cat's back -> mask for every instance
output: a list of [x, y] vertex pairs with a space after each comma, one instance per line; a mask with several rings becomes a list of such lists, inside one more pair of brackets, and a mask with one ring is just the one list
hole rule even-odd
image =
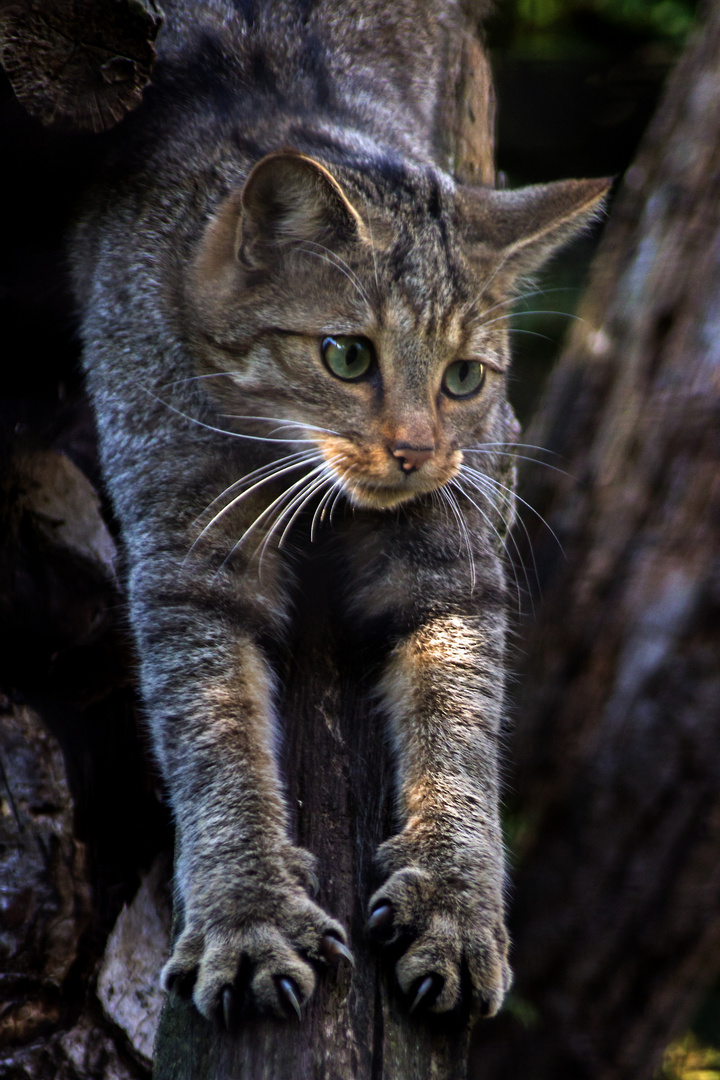
[[446, 73], [458, 53], [469, 7], [480, 8], [483, 0], [219, 0], [169, 0], [163, 5], [166, 17], [157, 42], [158, 58], [138, 128], [146, 117], [156, 140], [162, 133], [157, 124], [158, 115], [177, 141], [190, 137], [214, 137], [231, 128], [250, 146], [254, 138], [266, 152], [269, 144], [290, 143], [308, 129], [324, 130], [327, 140], [370, 140], [412, 159], [436, 162], [443, 132]]

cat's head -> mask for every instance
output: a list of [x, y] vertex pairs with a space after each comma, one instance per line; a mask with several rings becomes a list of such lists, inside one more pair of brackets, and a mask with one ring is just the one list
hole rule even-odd
[[244, 185], [227, 198], [207, 228], [188, 279], [187, 299], [193, 315], [193, 346], [220, 413], [240, 430], [268, 434], [271, 425], [248, 417], [271, 418], [288, 423], [280, 437], [309, 437], [353, 504], [367, 508], [388, 508], [443, 486], [457, 473], [465, 448], [509, 439], [505, 390], [509, 360], [508, 317], [518, 282], [537, 270], [554, 249], [594, 217], [609, 185], [606, 180], [568, 181], [511, 191], [459, 187], [439, 171], [392, 167], [328, 167], [298, 152], [282, 151], [264, 157], [252, 170]]

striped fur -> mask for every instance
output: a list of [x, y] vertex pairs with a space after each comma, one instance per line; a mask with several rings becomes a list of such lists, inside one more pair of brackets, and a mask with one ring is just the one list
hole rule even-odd
[[[401, 989], [439, 1012], [460, 1006], [463, 965], [469, 972], [467, 1005], [489, 1015], [497, 1010], [510, 980], [503, 916], [504, 863], [498, 818], [498, 739], [503, 713], [506, 587], [501, 544], [513, 517], [511, 446], [519, 431], [506, 400], [509, 301], [520, 277], [536, 268], [554, 246], [591, 217], [606, 186], [600, 182], [568, 182], [518, 193], [461, 188], [440, 160], [444, 62], [458, 46], [465, 13], [450, 1], [386, 0], [168, 0], [154, 81], [140, 110], [125, 121], [109, 147], [101, 183], [84, 208], [72, 245], [88, 384], [98, 417], [103, 468], [125, 543], [128, 599], [153, 742], [175, 815], [180, 841], [176, 875], [185, 928], [164, 971], [166, 986], [192, 987], [196, 1005], [205, 1016], [222, 1018], [236, 980], [247, 977], [258, 1009], [282, 1015], [313, 992], [318, 964], [346, 941], [345, 931], [309, 897], [314, 861], [289, 838], [275, 752], [274, 674], [263, 643], [284, 638], [293, 618], [291, 586], [304, 547], [335, 510], [332, 545], [343, 571], [337, 581], [358, 631], [383, 637], [387, 660], [377, 682], [398, 759], [398, 832], [379, 851], [388, 880], [371, 901], [371, 926], [409, 941], [396, 967]], [[321, 342], [340, 333], [370, 340], [376, 360], [367, 377], [352, 383], [335, 377], [322, 362]], [[461, 359], [484, 364], [484, 383], [475, 397], [455, 399], [442, 390], [447, 367]]]

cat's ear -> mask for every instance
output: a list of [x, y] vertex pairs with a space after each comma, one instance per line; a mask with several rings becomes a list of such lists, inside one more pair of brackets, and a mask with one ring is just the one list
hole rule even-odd
[[279, 151], [268, 155], [259, 161], [248, 176], [241, 194], [241, 219], [238, 234], [238, 258], [247, 267], [259, 266], [275, 257], [278, 245], [306, 241], [333, 248], [359, 239], [365, 233], [363, 222], [338, 183], [326, 168], [311, 158], [291, 151]]
[[460, 194], [466, 247], [469, 255], [499, 263], [503, 275], [511, 280], [534, 273], [557, 248], [577, 234], [601, 213], [612, 179], [603, 178], [588, 180], [565, 180], [513, 190], [498, 190], [486, 188], [466, 189]]

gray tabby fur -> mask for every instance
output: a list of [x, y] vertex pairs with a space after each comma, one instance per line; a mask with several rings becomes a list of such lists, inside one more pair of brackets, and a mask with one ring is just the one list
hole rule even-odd
[[[313, 900], [313, 857], [291, 841], [276, 760], [272, 648], [298, 616], [295, 588], [313, 534], [357, 633], [384, 641], [385, 661], [376, 683], [396, 754], [398, 832], [379, 849], [386, 883], [369, 900], [370, 932], [407, 943], [395, 969], [402, 992], [437, 1012], [466, 1006], [478, 1013], [495, 1014], [510, 983], [503, 899], [505, 872], [498, 808], [498, 738], [503, 718], [507, 596], [502, 541], [513, 516], [511, 448], [519, 430], [506, 399], [509, 300], [519, 281], [595, 213], [606, 183], [576, 180], [511, 193], [461, 187], [446, 171], [440, 155], [444, 65], [458, 48], [466, 14], [460, 5], [419, 0], [203, 0], [168, 0], [153, 85], [108, 152], [105, 174], [76, 228], [72, 250], [88, 384], [98, 417], [103, 470], [122, 531], [127, 567], [127, 594], [150, 730], [180, 835], [175, 878], [185, 926], [164, 971], [165, 984], [191, 993], [202, 1014], [223, 1021], [241, 988], [260, 1010], [283, 1016], [312, 994], [319, 971], [349, 947], [344, 929]], [[345, 382], [323, 366], [320, 342], [331, 334], [358, 335], [372, 342], [377, 359], [368, 378]], [[470, 398], [451, 398], [442, 388], [448, 365], [467, 359], [485, 364], [483, 387]]]

